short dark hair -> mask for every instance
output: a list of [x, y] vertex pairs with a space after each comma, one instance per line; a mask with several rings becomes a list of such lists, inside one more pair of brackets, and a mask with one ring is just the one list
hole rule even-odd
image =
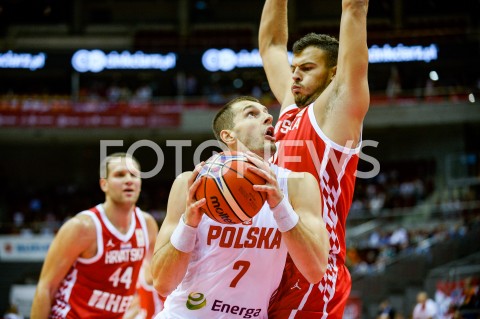
[[233, 120], [235, 115], [232, 110], [232, 106], [237, 103], [243, 101], [250, 101], [260, 103], [259, 100], [251, 96], [240, 96], [233, 99], [228, 102], [218, 111], [213, 120], [212, 125], [212, 129], [216, 139], [221, 142], [220, 132], [225, 129], [232, 129], [234, 125], [234, 121]]
[[130, 154], [122, 152], [118, 152], [109, 155], [103, 159], [100, 165], [100, 178], [107, 178], [109, 174], [109, 165], [113, 160], [118, 159], [127, 158], [132, 158], [133, 160], [137, 165], [140, 170], [140, 164], [137, 159]]
[[312, 46], [320, 49], [327, 53], [327, 66], [332, 67], [337, 65], [338, 56], [339, 42], [335, 37], [329, 35], [323, 34], [312, 33], [308, 33], [294, 43], [292, 48], [293, 54], [299, 54], [308, 47]]

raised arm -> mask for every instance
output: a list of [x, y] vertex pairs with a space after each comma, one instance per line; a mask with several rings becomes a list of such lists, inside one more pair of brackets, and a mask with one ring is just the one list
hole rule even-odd
[[[340, 25], [338, 62], [335, 78], [327, 89], [328, 94], [319, 99], [316, 103], [326, 104], [322, 112], [329, 112], [321, 129], [336, 142], [342, 145], [349, 141], [353, 142], [353, 148], [359, 141], [362, 124], [369, 107], [370, 100], [368, 82], [368, 58], [367, 35], [367, 22], [368, 0], [342, 0], [342, 13]], [[316, 106], [316, 113], [322, 108]]]
[[263, 9], [259, 29], [259, 48], [267, 78], [271, 89], [279, 103], [284, 107], [294, 103], [293, 96], [290, 89], [292, 82], [292, 76], [290, 64], [288, 60], [288, 51], [287, 47], [288, 37], [287, 4], [288, 0], [266, 0]]
[[[190, 172], [184, 172], [174, 182], [170, 193], [167, 208], [167, 214], [158, 234], [150, 266], [153, 278], [153, 283], [155, 288], [162, 296], [166, 297], [178, 286], [185, 276], [195, 242], [196, 236], [196, 228], [200, 222], [202, 214], [199, 208], [206, 200], [195, 201], [194, 196], [196, 188], [199, 184], [199, 180], [194, 182], [197, 174]], [[181, 245], [176, 245], [172, 244], [174, 233], [179, 234], [179, 230], [185, 232], [180, 234], [183, 241], [182, 245], [190, 246], [192, 249], [178, 249]]]
[[88, 257], [84, 254], [94, 254], [96, 251], [96, 232], [94, 224], [90, 217], [86, 216], [76, 216], [68, 221], [62, 226], [52, 242], [44, 262], [33, 300], [30, 317], [32, 319], [44, 319], [48, 318], [54, 298], [60, 284], [78, 257]]

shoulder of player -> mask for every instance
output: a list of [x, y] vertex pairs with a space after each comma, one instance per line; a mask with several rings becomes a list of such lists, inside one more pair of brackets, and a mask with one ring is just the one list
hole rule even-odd
[[79, 239], [84, 241], [95, 240], [97, 232], [96, 228], [95, 223], [91, 217], [87, 215], [83, 214], [78, 214], [65, 222], [62, 226], [59, 231], [59, 235], [63, 237], [67, 237], [61, 235], [67, 235], [72, 238], [79, 240]]
[[289, 194], [295, 196], [296, 193], [302, 194], [306, 194], [318, 184], [316, 178], [311, 173], [307, 172], [291, 172], [288, 177], [288, 188]]
[[302, 185], [310, 183], [313, 181], [315, 181], [315, 177], [311, 173], [307, 172], [291, 172], [288, 176], [288, 184]]
[[188, 171], [182, 173], [177, 176], [173, 182], [169, 195], [167, 209], [167, 217], [170, 210], [178, 205], [184, 206], [187, 194], [188, 189], [189, 181], [193, 173], [192, 171]]
[[144, 211], [140, 209], [139, 209], [142, 215], [148, 223], [149, 222], [152, 220], [154, 220], [154, 217], [148, 212]]
[[185, 171], [178, 175], [175, 179], [174, 184], [177, 183], [186, 183], [191, 176], [192, 176], [193, 172], [194, 171]]
[[143, 211], [142, 212], [142, 213], [144, 217], [146, 222], [147, 222], [147, 227], [148, 225], [149, 230], [154, 230], [156, 233], [158, 230], [158, 224], [154, 217], [150, 213]]
[[76, 228], [80, 231], [84, 231], [89, 232], [87, 231], [95, 230], [95, 223], [92, 217], [88, 215], [84, 214], [77, 214], [77, 215], [70, 219], [67, 223], [69, 222]]
[[171, 191], [176, 192], [174, 191], [179, 190], [184, 191], [188, 186], [188, 181], [191, 176], [192, 176], [193, 172], [194, 171], [185, 171], [187, 172], [183, 172], [176, 177], [172, 185]]

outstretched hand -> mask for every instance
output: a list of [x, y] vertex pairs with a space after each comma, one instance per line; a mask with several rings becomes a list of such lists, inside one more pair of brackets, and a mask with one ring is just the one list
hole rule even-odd
[[254, 190], [266, 193], [267, 202], [271, 208], [277, 206], [280, 202], [283, 199], [284, 195], [279, 186], [277, 179], [277, 177], [274, 172], [270, 167], [269, 163], [262, 158], [252, 152], [248, 151], [245, 154], [249, 161], [256, 166], [249, 166], [246, 168], [261, 177], [265, 179], [266, 183], [263, 185], [253, 185]]

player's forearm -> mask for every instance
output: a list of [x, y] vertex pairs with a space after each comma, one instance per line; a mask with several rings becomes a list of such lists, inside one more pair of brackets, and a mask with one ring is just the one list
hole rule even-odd
[[153, 254], [151, 265], [151, 271], [154, 286], [158, 293], [164, 297], [168, 296], [181, 282], [186, 273], [191, 253], [185, 253], [178, 250], [169, 242]]
[[[356, 131], [351, 134], [346, 132], [348, 139], [354, 134], [358, 134], [358, 128], [368, 110], [369, 105], [368, 70], [367, 22], [367, 11], [368, 1], [364, 0], [344, 0], [342, 4], [343, 9], [340, 30], [340, 40], [338, 61], [336, 74], [333, 89], [337, 95], [342, 96], [343, 108], [345, 109], [343, 119], [347, 121], [344, 125], [352, 128]], [[348, 119], [352, 119], [357, 122], [350, 123]]]
[[265, 50], [274, 45], [281, 45], [286, 47], [288, 40], [287, 0], [266, 0], [262, 13], [259, 29], [259, 46], [261, 54]]
[[49, 292], [44, 289], [38, 284], [33, 301], [30, 314], [30, 319], [47, 319], [49, 315], [52, 301]]
[[329, 249], [330, 249], [328, 237], [326, 230], [319, 234], [315, 234], [300, 220], [296, 226], [289, 231], [282, 234], [282, 238], [286, 244], [290, 255], [295, 264], [305, 278], [312, 283], [317, 283], [321, 280], [325, 273], [327, 268]]
[[344, 0], [340, 30], [340, 41], [339, 56], [337, 72], [340, 77], [344, 72], [346, 77], [349, 75], [353, 82], [358, 81], [358, 77], [366, 77], [368, 72], [368, 58], [367, 35], [367, 13], [368, 1], [364, 0]]
[[[317, 212], [318, 206], [299, 206], [295, 209], [288, 200], [284, 197], [280, 203], [271, 209], [279, 230], [290, 254], [297, 267], [308, 281], [312, 283], [316, 283], [321, 280], [326, 270], [328, 260], [329, 246], [329, 242], [325, 224]], [[296, 197], [294, 192], [293, 197], [303, 203], [305, 199]], [[312, 195], [317, 195], [318, 203], [321, 204], [317, 192]], [[316, 186], [316, 180], [312, 180]]]
[[367, 14], [368, 10], [369, 0], [342, 0], [342, 11], [346, 12], [345, 11], [350, 9], [355, 10], [359, 10], [365, 15]]

